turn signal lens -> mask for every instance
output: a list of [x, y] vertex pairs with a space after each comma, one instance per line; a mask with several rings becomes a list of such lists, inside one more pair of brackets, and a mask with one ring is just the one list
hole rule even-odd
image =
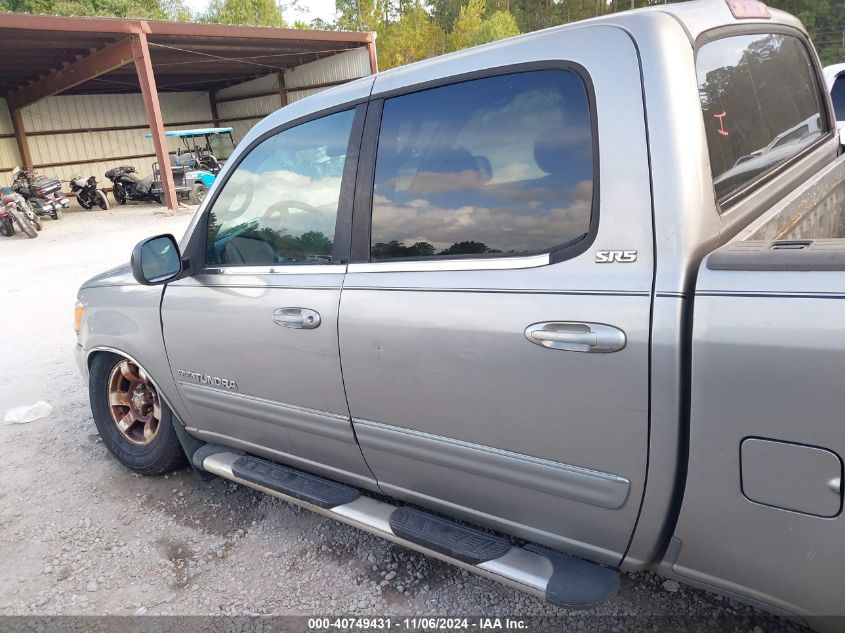
[[757, 0], [726, 0], [733, 16], [737, 19], [762, 18], [769, 19], [771, 15], [768, 8], [764, 3]]
[[82, 321], [84, 316], [85, 310], [84, 304], [78, 301], [77, 301], [75, 305], [74, 316], [74, 329], [77, 334], [80, 333]]

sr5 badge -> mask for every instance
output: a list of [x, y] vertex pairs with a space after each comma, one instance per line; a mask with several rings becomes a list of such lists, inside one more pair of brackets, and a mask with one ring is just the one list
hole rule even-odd
[[596, 252], [595, 263], [633, 263], [637, 261], [637, 250], [602, 250]]

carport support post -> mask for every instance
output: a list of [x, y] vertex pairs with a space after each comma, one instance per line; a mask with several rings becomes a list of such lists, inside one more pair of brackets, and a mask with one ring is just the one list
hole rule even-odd
[[210, 110], [212, 115], [213, 127], [220, 127], [220, 120], [217, 101], [216, 102], [217, 94], [217, 89], [210, 89], [208, 95], [209, 93], [209, 102]]
[[19, 152], [20, 158], [26, 170], [33, 170], [33, 163], [25, 131], [22, 115], [20, 109], [12, 109], [10, 112], [15, 136]]
[[376, 44], [376, 35], [375, 31], [370, 33], [370, 38], [367, 45], [368, 49], [369, 62], [371, 74], [376, 74], [378, 71], [377, 57]]
[[146, 34], [142, 31], [132, 35], [132, 44], [136, 69], [144, 101], [162, 181], [166, 206], [171, 210], [178, 209], [178, 203], [171, 166], [164, 133], [164, 127]]
[[285, 80], [284, 71], [279, 71], [277, 75], [279, 91], [281, 106], [284, 107], [288, 105], [288, 95]]

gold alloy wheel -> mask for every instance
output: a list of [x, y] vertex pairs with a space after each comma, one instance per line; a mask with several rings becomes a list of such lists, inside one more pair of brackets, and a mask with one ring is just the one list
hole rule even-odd
[[134, 363], [124, 359], [114, 367], [109, 377], [108, 386], [109, 409], [116, 427], [124, 438], [133, 444], [142, 446], [151, 443], [157, 436], [161, 420], [161, 408], [159, 396], [148, 376]]

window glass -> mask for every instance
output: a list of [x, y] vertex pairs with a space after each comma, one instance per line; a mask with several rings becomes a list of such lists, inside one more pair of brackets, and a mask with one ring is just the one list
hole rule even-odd
[[831, 92], [831, 96], [837, 121], [845, 121], [845, 74], [836, 77]]
[[376, 166], [373, 201], [371, 254], [373, 260], [426, 257], [516, 255], [547, 250], [585, 236], [590, 228], [593, 178], [593, 164], [590, 114], [585, 86], [577, 74], [562, 69], [511, 74], [469, 81], [388, 99], [384, 103]]
[[212, 265], [321, 264], [331, 263], [341, 184], [354, 111], [350, 110], [307, 122], [268, 138], [253, 149], [239, 164], [228, 180], [209, 213], [207, 248], [207, 264]]
[[209, 143], [213, 155], [220, 161], [222, 161], [228, 158], [234, 150], [233, 139], [230, 134], [221, 134], [219, 135], [211, 135], [209, 138]]
[[756, 34], [729, 37], [708, 43], [700, 48], [697, 58], [697, 75], [711, 166], [717, 198], [722, 199], [764, 173], [795, 156], [826, 132], [816, 81], [816, 73], [805, 46], [797, 37], [780, 34]]

